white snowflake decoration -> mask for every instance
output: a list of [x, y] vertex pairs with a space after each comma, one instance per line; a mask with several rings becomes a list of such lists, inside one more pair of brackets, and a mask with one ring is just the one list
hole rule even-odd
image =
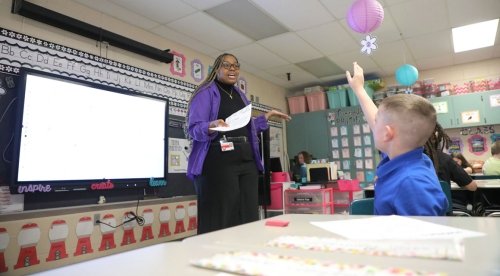
[[367, 35], [364, 40], [361, 41], [361, 43], [362, 47], [361, 52], [367, 54], [367, 55], [371, 55], [372, 51], [375, 51], [378, 47], [376, 43], [377, 38], [375, 36], [371, 37], [370, 35]]

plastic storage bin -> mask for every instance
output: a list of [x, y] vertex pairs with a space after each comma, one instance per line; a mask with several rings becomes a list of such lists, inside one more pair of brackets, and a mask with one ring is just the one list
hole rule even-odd
[[300, 95], [298, 96], [293, 96], [287, 97], [288, 104], [290, 112], [290, 114], [292, 114], [303, 113], [307, 111], [306, 99], [305, 95]]
[[310, 214], [333, 214], [334, 210], [333, 201], [333, 188], [324, 188], [326, 189], [297, 190], [287, 189], [284, 194], [285, 202], [285, 214], [291, 213]]
[[283, 183], [271, 183], [270, 193], [271, 203], [271, 204], [267, 206], [268, 209], [273, 210], [283, 210]]
[[[358, 106], [359, 104], [359, 102], [355, 94], [352, 89], [353, 88], [348, 88], [347, 91], [349, 99], [349, 102], [350, 106]], [[364, 87], [366, 91], [370, 98], [373, 98], [373, 95], [374, 91], [368, 86], [366, 86]]]
[[317, 204], [332, 203], [332, 188], [326, 188], [324, 189], [316, 189], [294, 190], [285, 190], [285, 200], [286, 204]]
[[344, 88], [340, 89], [332, 89], [328, 91], [327, 92], [328, 101], [330, 110], [331, 109], [339, 108], [343, 107], [347, 107], [347, 95], [346, 90], [347, 89]]
[[326, 95], [325, 93], [321, 91], [316, 91], [318, 92], [311, 92], [306, 94], [307, 103], [309, 111], [314, 111], [325, 110], [327, 107]]
[[285, 214], [333, 214], [334, 212], [334, 208], [332, 203], [327, 203], [329, 204], [313, 205], [289, 205], [285, 207]]
[[290, 181], [290, 176], [288, 172], [272, 172], [271, 175], [271, 182], [283, 182]]
[[338, 186], [338, 190], [341, 191], [360, 191], [361, 189], [358, 179], [349, 180], [339, 179], [338, 181], [337, 179]]

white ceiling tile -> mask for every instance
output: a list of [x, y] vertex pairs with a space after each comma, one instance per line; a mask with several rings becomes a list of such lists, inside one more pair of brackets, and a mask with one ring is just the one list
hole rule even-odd
[[465, 25], [476, 23], [489, 20], [495, 19], [500, 17], [500, 0], [476, 0], [472, 1], [468, 0], [447, 0], [447, 5], [449, 9], [449, 13], [450, 23], [452, 27], [459, 27]]
[[252, 2], [284, 25], [285, 26], [294, 31], [301, 30], [326, 23], [335, 19], [333, 17], [318, 0], [275, 0], [271, 1], [267, 0], [249, 0]]
[[443, 55], [430, 57], [431, 58], [418, 58], [416, 59], [416, 63], [414, 66], [418, 68], [420, 70], [426, 70], [444, 67], [447, 66], [451, 66], [454, 64], [453, 55], [448, 53]]
[[351, 0], [337, 0], [333, 1], [329, 0], [320, 0], [320, 1], [324, 7], [325, 6], [328, 11], [337, 19], [343, 19], [347, 17], [347, 14], [350, 7], [354, 2]]
[[152, 20], [144, 16], [138, 14], [132, 11], [117, 5], [109, 1], [93, 0], [75, 0], [75, 1], [92, 9], [97, 9], [102, 12], [106, 14], [112, 14], [116, 18], [133, 25], [145, 29], [149, 29], [158, 25], [159, 23]]
[[493, 51], [494, 51], [493, 55], [495, 56], [493, 57], [500, 57], [500, 44], [499, 46], [495, 46]]
[[250, 38], [254, 40], [258, 40], [288, 32], [288, 30], [268, 15], [247, 1], [232, 1], [204, 11], [205, 12], [220, 21]]
[[489, 59], [493, 58], [494, 54], [494, 47], [487, 47], [485, 48], [473, 50], [457, 53], [454, 54], [454, 60], [455, 64], [460, 64]]
[[290, 82], [294, 86], [296, 86], [308, 83], [317, 82], [319, 81], [319, 79], [299, 67], [292, 64], [288, 64], [290, 65], [286, 65], [267, 69], [265, 71], [271, 74], [276, 77], [281, 78], [286, 78], [288, 73], [290, 73]]
[[[401, 39], [401, 33], [397, 26], [396, 25], [392, 15], [386, 13], [384, 17], [384, 19], [380, 26], [371, 34], [375, 36], [376, 36], [379, 42], [389, 42], [396, 41], [400, 39]], [[345, 24], [347, 25], [346, 21], [344, 20]]]
[[176, 20], [197, 11], [193, 8], [180, 0], [169, 0], [167, 5], [164, 0], [148, 0], [147, 5], [143, 1], [129, 0], [109, 0], [120, 6], [126, 7], [133, 12], [146, 16], [152, 20], [158, 22], [163, 23], [167, 23]]
[[453, 51], [452, 41], [451, 34], [450, 30], [446, 30], [435, 33], [431, 33], [419, 36], [406, 39], [406, 44], [411, 51], [415, 59], [424, 58], [435, 57], [445, 55]]
[[254, 73], [254, 75], [262, 78], [273, 83], [285, 88], [291, 88], [295, 86], [292, 82], [287, 80], [286, 76], [283, 76], [277, 77], [266, 72], [261, 70], [258, 70], [258, 71]]
[[445, 0], [412, 0], [395, 5], [388, 8], [398, 27], [401, 32], [403, 37], [411, 37], [421, 35], [425, 33], [441, 31], [450, 27], [448, 19]]
[[399, 64], [401, 65], [406, 63], [413, 64], [415, 63], [413, 59], [409, 50], [403, 41], [395, 41], [397, 42], [392, 42], [378, 45], [378, 48], [371, 56], [373, 59], [379, 66], [384, 67], [387, 65]]
[[287, 33], [283, 34], [258, 41], [258, 43], [273, 52], [287, 60], [293, 63], [314, 59], [321, 57], [322, 55], [319, 51], [315, 49], [296, 34], [294, 33]]
[[248, 63], [263, 69], [284, 65], [288, 63], [287, 61], [273, 53], [268, 50], [259, 44], [253, 42], [252, 44], [233, 49], [232, 48], [230, 52], [238, 57], [239, 60], [243, 60]]
[[196, 9], [201, 10], [205, 10], [219, 5], [228, 2], [232, 0], [181, 0], [184, 2], [188, 4]]
[[203, 12], [199, 12], [167, 24], [168, 27], [195, 39], [206, 42], [210, 46], [223, 51], [242, 46], [250, 43], [253, 41]]
[[348, 70], [352, 72], [353, 68], [353, 62], [357, 62], [364, 70], [364, 72], [368, 73], [373, 72], [378, 69], [379, 69], [377, 65], [369, 55], [364, 54], [360, 52], [360, 49], [355, 51], [345, 52], [344, 53], [328, 56], [329, 60], [330, 59], [341, 68], [344, 70]]
[[[192, 49], [208, 55], [214, 54], [218, 53], [217, 49], [209, 46], [205, 43], [199, 41], [171, 29], [163, 25], [161, 25], [149, 30], [152, 32], [166, 38], [167, 39], [178, 43]], [[171, 49], [174, 50], [176, 49]]]
[[329, 55], [341, 52], [352, 50], [354, 48], [358, 47], [359, 43], [353, 39], [353, 37], [341, 26], [339, 22], [332, 22], [326, 24], [301, 31], [298, 31], [297, 34], [310, 44], [321, 52], [325, 55]]

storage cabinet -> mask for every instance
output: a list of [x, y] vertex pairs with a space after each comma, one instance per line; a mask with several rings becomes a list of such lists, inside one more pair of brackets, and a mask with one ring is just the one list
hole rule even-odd
[[338, 187], [333, 189], [333, 203], [335, 214], [348, 213], [350, 204], [354, 199], [364, 198], [363, 192], [359, 185], [359, 180], [338, 180]]
[[469, 127], [483, 125], [484, 123], [484, 108], [485, 104], [482, 100], [483, 96], [479, 93], [473, 93], [469, 94], [458, 95], [452, 96], [453, 108], [454, 118], [455, 116], [456, 127]]
[[484, 121], [484, 123], [489, 125], [492, 124], [500, 124], [500, 90], [495, 90], [491, 91], [487, 91], [482, 94], [482, 99], [485, 104]]
[[495, 90], [491, 91], [483, 92], [432, 98], [430, 100], [436, 109], [438, 122], [445, 128], [453, 128], [470, 127], [495, 124], [500, 124], [500, 90]]
[[332, 188], [327, 188], [323, 189], [311, 189], [299, 190], [289, 189], [285, 190], [284, 198], [285, 200], [285, 214], [298, 214], [333, 214], [334, 210], [333, 203], [333, 192]]
[[453, 128], [458, 126], [456, 126], [457, 124], [455, 118], [455, 113], [454, 115], [453, 109], [452, 98], [448, 96], [444, 97], [440, 97], [434, 98], [429, 99], [434, 106], [436, 110], [437, 116], [437, 120], [441, 125], [444, 128]]

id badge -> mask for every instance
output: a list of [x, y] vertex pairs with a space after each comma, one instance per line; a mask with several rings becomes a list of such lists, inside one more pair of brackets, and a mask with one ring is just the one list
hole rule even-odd
[[221, 139], [220, 143], [221, 147], [221, 151], [223, 152], [227, 151], [231, 151], [234, 150], [234, 146], [233, 142], [222, 141]]

